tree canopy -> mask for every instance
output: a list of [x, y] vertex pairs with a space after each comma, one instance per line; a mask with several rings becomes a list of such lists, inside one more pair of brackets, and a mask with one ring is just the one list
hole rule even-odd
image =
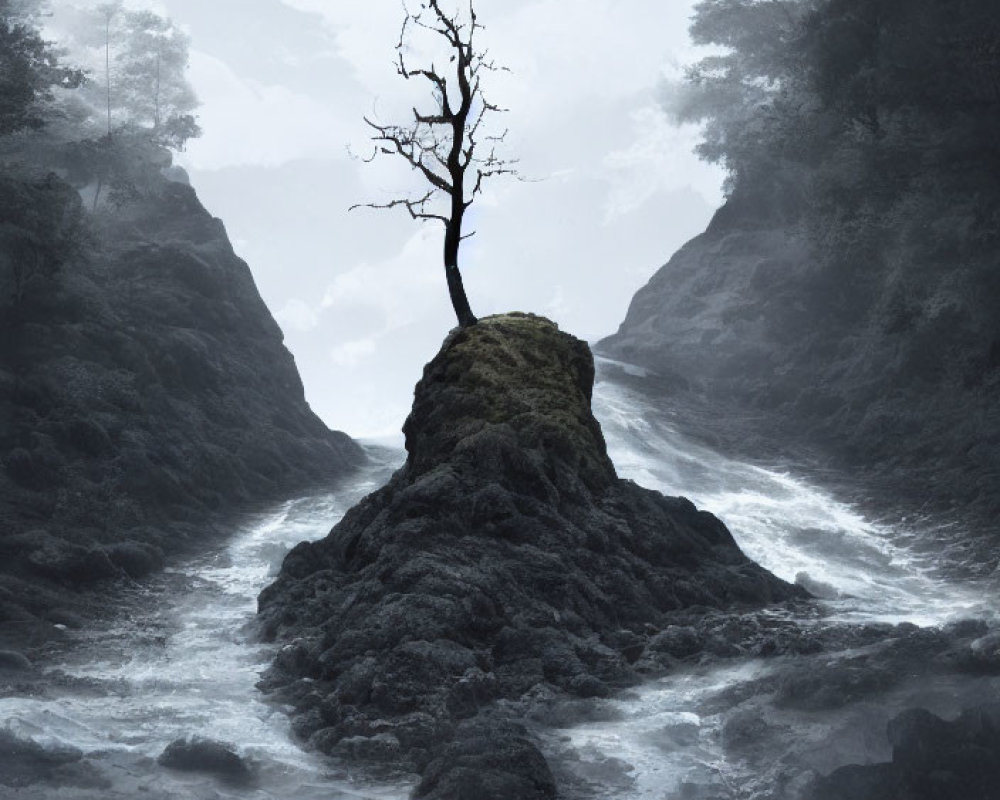
[[199, 103], [187, 77], [190, 38], [169, 19], [147, 10], [132, 11], [127, 9], [117, 0], [89, 9], [65, 9], [61, 16], [68, 49], [77, 60], [89, 67], [88, 81], [83, 94], [90, 106], [89, 123], [96, 130], [100, 129], [109, 135], [127, 128], [143, 134], [153, 142], [176, 150], [183, 149], [185, 142], [201, 133], [192, 114]]
[[[735, 209], [752, 209], [759, 224], [780, 226], [786, 237], [803, 237], [813, 247], [809, 266], [789, 278], [809, 284], [796, 298], [814, 319], [835, 317], [848, 333], [860, 325], [875, 325], [892, 334], [920, 326], [938, 332], [921, 348], [927, 353], [954, 339], [939, 333], [979, 319], [1000, 337], [1000, 272], [996, 255], [1000, 246], [1000, 22], [994, 0], [704, 0], [697, 5], [691, 33], [699, 43], [714, 46], [714, 53], [690, 68], [682, 85], [667, 90], [666, 105], [678, 119], [703, 123], [702, 157], [727, 167], [729, 197]], [[944, 355], [928, 363], [950, 363]]]
[[38, 9], [31, 4], [0, 0], [0, 136], [26, 129], [39, 129], [44, 123], [43, 102], [52, 98], [53, 87], [77, 88], [83, 80], [82, 71], [65, 66], [60, 62], [60, 53], [51, 43], [44, 40], [35, 26], [34, 14]]
[[996, 164], [1000, 123], [1000, 23], [992, 0], [705, 0], [697, 5], [691, 32], [696, 42], [722, 49], [689, 69], [685, 83], [670, 95], [669, 107], [680, 120], [704, 122], [706, 131], [700, 154], [729, 168], [731, 191], [742, 182], [759, 182], [791, 162], [811, 168], [824, 163], [845, 177], [885, 180], [887, 172], [924, 163], [927, 157], [948, 161], [974, 151]]

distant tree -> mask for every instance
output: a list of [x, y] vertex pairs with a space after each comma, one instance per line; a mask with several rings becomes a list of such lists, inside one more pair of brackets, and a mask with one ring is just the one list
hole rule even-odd
[[791, 164], [816, 171], [824, 187], [812, 186], [810, 193], [849, 208], [859, 180], [882, 183], [881, 195], [901, 188], [916, 171], [926, 171], [930, 159], [952, 160], [956, 153], [971, 153], [974, 139], [979, 157], [995, 158], [996, 120], [1000, 118], [1000, 26], [994, 0], [702, 0], [696, 6], [691, 31], [694, 41], [720, 50], [689, 68], [685, 83], [670, 93], [669, 108], [679, 120], [705, 124], [700, 154], [729, 168], [731, 191], [740, 182], [758, 185], [770, 174]]
[[198, 135], [200, 131], [191, 113], [197, 107], [197, 99], [185, 75], [188, 64], [189, 39], [172, 21], [148, 11], [125, 13], [121, 50], [117, 57], [121, 101], [131, 124], [151, 130], [153, 140], [173, 149], [182, 149], [187, 139]]
[[45, 122], [43, 107], [44, 101], [51, 99], [53, 87], [73, 88], [80, 85], [84, 77], [83, 72], [62, 65], [59, 60], [59, 51], [42, 38], [36, 26], [33, 13], [36, 9], [26, 3], [0, 0], [0, 136], [26, 129], [39, 129]]
[[198, 101], [187, 79], [189, 38], [170, 20], [148, 11], [130, 11], [118, 0], [90, 8], [63, 6], [55, 22], [73, 56], [89, 65], [91, 78], [73, 112], [78, 128], [76, 135], [63, 141], [63, 165], [75, 187], [93, 189], [90, 205], [95, 211], [105, 203], [118, 208], [158, 188], [161, 168], [171, 162], [170, 150], [182, 150], [188, 140], [201, 134], [193, 113]]
[[[497, 156], [495, 145], [504, 139], [506, 131], [491, 136], [483, 126], [490, 115], [503, 110], [486, 98], [481, 81], [484, 74], [501, 70], [474, 41], [480, 26], [471, 1], [466, 14], [447, 14], [436, 0], [427, 0], [415, 14], [406, 8], [397, 49], [396, 70], [405, 80], [420, 79], [429, 82], [433, 106], [424, 112], [414, 107], [412, 120], [405, 125], [381, 124], [366, 117], [365, 121], [372, 130], [375, 149], [372, 158], [383, 155], [401, 158], [429, 184], [429, 189], [419, 196], [398, 198], [385, 203], [368, 203], [351, 206], [381, 209], [403, 208], [416, 220], [437, 220], [444, 225], [444, 265], [449, 295], [460, 326], [467, 327], [477, 323], [466, 296], [458, 263], [460, 243], [473, 234], [462, 234], [464, 215], [482, 189], [485, 179], [502, 174], [515, 174], [514, 161]], [[429, 65], [411, 66], [406, 57], [411, 35], [428, 31], [435, 42], [443, 41], [450, 71], [439, 70], [432, 61]]]
[[122, 0], [114, 0], [114, 2], [104, 3], [98, 6], [95, 12], [102, 23], [103, 33], [104, 67], [105, 87], [107, 136], [110, 141], [112, 134], [112, 87], [111, 54], [114, 23], [122, 11]]
[[[813, 246], [812, 268], [797, 278], [811, 281], [811, 313], [833, 315], [849, 329], [870, 312], [891, 331], [916, 324], [921, 315], [931, 320], [957, 298], [1000, 297], [996, 257], [1000, 231], [1000, 32], [996, 0], [702, 0], [696, 6], [691, 34], [698, 43], [714, 46], [714, 53], [689, 69], [685, 84], [668, 93], [668, 107], [677, 118], [705, 126], [699, 154], [728, 168], [727, 191], [736, 204], [780, 222], [791, 235], [803, 235]], [[893, 297], [873, 312], [870, 304], [884, 300], [890, 286]], [[906, 254], [882, 263], [888, 253]]]
[[112, 139], [127, 128], [133, 133], [145, 133], [150, 142], [176, 150], [182, 150], [187, 140], [201, 134], [192, 112], [197, 106], [197, 98], [187, 79], [189, 39], [172, 21], [149, 11], [131, 11], [124, 8], [120, 0], [112, 0], [89, 10], [71, 8], [64, 10], [61, 19], [71, 51], [91, 67], [91, 79], [87, 88], [88, 97], [95, 110], [101, 108], [103, 134]]
[[696, 5], [690, 32], [696, 44], [710, 46], [717, 51], [688, 68], [685, 81], [669, 93], [668, 109], [679, 122], [695, 122], [704, 124], [704, 138], [697, 151], [704, 159], [727, 167], [730, 192], [740, 178], [758, 178], [761, 171], [773, 168], [773, 157], [799, 145], [798, 134], [775, 123], [812, 112], [815, 95], [804, 85], [804, 67], [795, 50], [803, 18], [813, 4], [811, 0], [703, 0]]

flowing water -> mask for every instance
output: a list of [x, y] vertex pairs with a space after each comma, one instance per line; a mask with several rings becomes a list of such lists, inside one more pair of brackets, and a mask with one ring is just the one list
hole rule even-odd
[[728, 458], [680, 434], [670, 418], [632, 390], [610, 381], [597, 381], [593, 401], [594, 412], [602, 424], [610, 454], [620, 475], [668, 495], [684, 496], [724, 520], [746, 555], [784, 580], [801, 583], [828, 602], [840, 620], [907, 622], [927, 626], [964, 616], [977, 616], [991, 611], [981, 586], [956, 584], [945, 579], [927, 548], [910, 548], [922, 532], [909, 528], [874, 523], [821, 489], [796, 478], [783, 469], [770, 469]]
[[[891, 760], [891, 751], [885, 733], [887, 721], [904, 707], [921, 706], [945, 717], [1000, 692], [998, 679], [943, 676], [905, 683], [870, 702], [860, 701], [824, 711], [776, 708], [771, 701], [772, 682], [791, 662], [798, 671], [812, 668], [807, 659], [736, 660], [682, 669], [608, 704], [599, 720], [541, 734], [563, 779], [572, 782], [568, 796], [625, 800], [776, 800], [797, 797], [810, 778], [847, 764]], [[999, 575], [980, 582], [957, 583], [944, 576], [926, 543], [936, 531], [874, 523], [821, 489], [785, 471], [732, 460], [681, 435], [668, 416], [632, 390], [612, 381], [597, 381], [592, 402], [619, 475], [669, 495], [682, 495], [723, 519], [746, 554], [783, 579], [798, 582], [822, 599], [824, 623], [878, 624], [907, 622], [929, 627], [969, 618], [996, 622]], [[845, 662], [859, 653], [847, 652]]]
[[[321, 538], [354, 502], [384, 482], [403, 454], [378, 447], [372, 465], [345, 480], [329, 494], [291, 500], [240, 527], [224, 547], [174, 567], [135, 588], [114, 626], [84, 635], [62, 663], [52, 665], [53, 685], [39, 696], [0, 698], [0, 725], [20, 739], [34, 741], [54, 753], [74, 748], [87, 756], [88, 768], [62, 768], [53, 781], [19, 788], [0, 785], [0, 797], [80, 800], [143, 797], [153, 800], [219, 798], [269, 799], [404, 798], [410, 786], [374, 786], [294, 745], [285, 714], [261, 699], [254, 687], [274, 648], [253, 642], [244, 629], [255, 613], [257, 595], [273, 576], [285, 551], [300, 540]], [[787, 581], [797, 580], [824, 598], [829, 618], [849, 622], [910, 622], [927, 626], [966, 616], [991, 616], [982, 585], [951, 583], [938, 575], [928, 558], [909, 547], [915, 532], [872, 523], [831, 496], [785, 472], [731, 460], [681, 436], [666, 417], [628, 389], [606, 380], [595, 386], [594, 407], [620, 475], [672, 495], [683, 495], [725, 520], [745, 553]], [[607, 704], [605, 719], [542, 734], [559, 769], [574, 780], [578, 796], [610, 798], [763, 798], [743, 762], [728, 756], [723, 745], [732, 710], [721, 713], [712, 698], [767, 676], [773, 663], [746, 660], [679, 672]], [[879, 744], [830, 732], [884, 723], [870, 708], [836, 717], [785, 716], [774, 723], [791, 729], [804, 762], [819, 770], [884, 753]], [[159, 768], [154, 761], [170, 741], [190, 734], [232, 743], [255, 767], [255, 783], [241, 786]], [[835, 739], [838, 753], [827, 752]]]
[[[79, 800], [143, 797], [152, 800], [214, 800], [222, 798], [320, 800], [360, 799], [385, 800], [408, 797], [408, 787], [372, 785], [299, 748], [292, 739], [286, 714], [264, 701], [254, 686], [273, 655], [273, 647], [255, 643], [245, 629], [255, 614], [257, 594], [273, 579], [285, 553], [300, 541], [322, 538], [353, 504], [384, 483], [402, 459], [401, 452], [370, 448], [371, 465], [344, 479], [331, 493], [291, 500], [243, 524], [224, 547], [169, 569], [136, 588], [111, 627], [82, 636], [64, 663], [52, 665], [56, 685], [40, 697], [0, 698], [0, 724], [21, 739], [29, 739], [54, 752], [76, 747], [97, 770], [63, 767], [51, 783], [20, 788], [0, 786], [0, 798], [63, 798]], [[254, 765], [254, 786], [228, 784], [203, 774], [178, 772], [159, 768], [155, 760], [172, 740], [192, 735], [237, 745], [237, 751]]]

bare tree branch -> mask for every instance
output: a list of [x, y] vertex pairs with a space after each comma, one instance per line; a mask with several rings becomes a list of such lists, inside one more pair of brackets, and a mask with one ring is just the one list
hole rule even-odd
[[[490, 118], [506, 110], [486, 99], [482, 86], [482, 75], [509, 70], [487, 57], [487, 50], [478, 50], [474, 42], [477, 31], [483, 30], [471, 1], [465, 14], [448, 15], [436, 0], [423, 0], [419, 11], [411, 12], [404, 1], [404, 15], [396, 48], [395, 69], [403, 79], [422, 78], [430, 84], [433, 108], [426, 110], [413, 106], [409, 125], [381, 124], [365, 116], [364, 121], [372, 129], [373, 155], [368, 161], [383, 155], [402, 158], [412, 169], [420, 173], [431, 187], [423, 196], [398, 198], [382, 203], [360, 203], [350, 208], [390, 209], [403, 207], [414, 220], [437, 220], [445, 225], [444, 260], [449, 291], [460, 325], [465, 326], [476, 323], [464, 291], [458, 265], [459, 244], [475, 233], [462, 234], [463, 216], [490, 177], [517, 174], [516, 160], [499, 157], [495, 149], [506, 140], [507, 131], [491, 135], [487, 128]], [[406, 59], [412, 36], [423, 33], [444, 42], [449, 70], [439, 71], [433, 61], [428, 65], [413, 66]]]

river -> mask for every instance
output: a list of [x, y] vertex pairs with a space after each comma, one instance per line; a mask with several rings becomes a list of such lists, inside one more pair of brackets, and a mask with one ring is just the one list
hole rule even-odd
[[[77, 643], [59, 663], [49, 664], [52, 686], [37, 696], [0, 698], [1, 724], [19, 739], [35, 741], [48, 751], [85, 755], [54, 771], [50, 782], [0, 788], [0, 797], [16, 800], [109, 800], [140, 797], [156, 800], [276, 799], [405, 798], [410, 785], [379, 786], [302, 750], [292, 740], [286, 715], [263, 700], [254, 687], [274, 648], [254, 642], [245, 628], [255, 613], [257, 595], [274, 575], [284, 553], [298, 541], [322, 537], [353, 503], [383, 483], [404, 458], [401, 450], [371, 447], [372, 465], [339, 482], [329, 493], [291, 500], [242, 524], [224, 545], [142, 582], [129, 592], [114, 623], [100, 630], [74, 634]], [[953, 582], [940, 575], [926, 548], [910, 548], [919, 531], [869, 522], [855, 510], [785, 470], [733, 461], [681, 435], [668, 417], [628, 388], [601, 379], [595, 387], [594, 408], [620, 475], [667, 494], [684, 495], [724, 520], [747, 555], [789, 582], [798, 580], [822, 597], [827, 619], [853, 623], [911, 622], [926, 627], [965, 617], [990, 618], [995, 614], [982, 584]], [[601, 719], [541, 733], [559, 770], [575, 779], [572, 795], [607, 798], [745, 798], [769, 796], [762, 784], [776, 776], [748, 775], [745, 760], [733, 759], [723, 746], [727, 725], [752, 706], [733, 702], [721, 711], [712, 698], [765, 677], [776, 662], [742, 660], [682, 671], [606, 703]], [[822, 770], [855, 758], [886, 757], [878, 742], [852, 742], [851, 731], [864, 724], [882, 724], [885, 711], [851, 709], [834, 717], [792, 713], [774, 719], [772, 727], [785, 726], [803, 765]], [[155, 760], [171, 740], [193, 734], [236, 744], [257, 772], [252, 786], [227, 784], [201, 774], [160, 769]], [[963, 689], [944, 688], [950, 699], [983, 687], [971, 684]], [[834, 757], [826, 751], [838, 741]]]

